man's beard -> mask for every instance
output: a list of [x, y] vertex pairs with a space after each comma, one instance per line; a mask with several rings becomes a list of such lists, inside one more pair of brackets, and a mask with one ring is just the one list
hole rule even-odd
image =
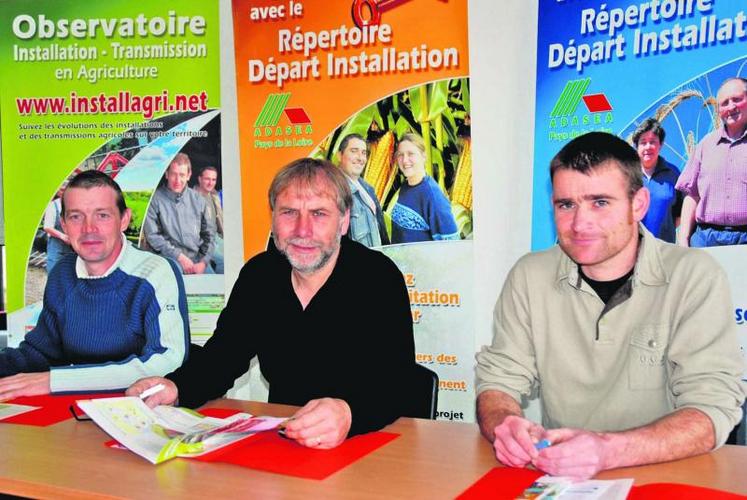
[[287, 250], [288, 246], [292, 244], [303, 244], [309, 242], [301, 238], [294, 238], [287, 240], [287, 244], [283, 248], [279, 243], [277, 237], [273, 233], [273, 240], [277, 249], [283, 254], [291, 265], [293, 269], [301, 273], [313, 273], [324, 267], [335, 252], [339, 249], [342, 235], [341, 230], [338, 228], [334, 242], [328, 249], [321, 249], [319, 256], [315, 261], [309, 262], [302, 262], [293, 257]]

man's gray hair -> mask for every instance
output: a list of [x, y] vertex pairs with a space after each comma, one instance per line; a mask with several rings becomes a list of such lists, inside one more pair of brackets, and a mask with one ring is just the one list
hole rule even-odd
[[717, 92], [716, 95], [718, 95], [725, 86], [730, 83], [734, 81], [737, 81], [742, 83], [745, 93], [747, 93], [747, 79], [746, 79], [742, 77], [730, 77], [723, 81], [719, 87]]
[[274, 211], [277, 198], [281, 192], [292, 186], [302, 187], [317, 191], [321, 182], [331, 188], [336, 196], [336, 203], [340, 213], [344, 215], [352, 205], [352, 195], [346, 175], [329, 161], [310, 158], [301, 158], [290, 163], [277, 172], [270, 186], [268, 193], [270, 208]]

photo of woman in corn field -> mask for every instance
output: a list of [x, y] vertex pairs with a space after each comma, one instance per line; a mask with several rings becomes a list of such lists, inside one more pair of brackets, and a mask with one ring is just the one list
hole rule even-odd
[[400, 138], [395, 155], [396, 164], [405, 179], [391, 213], [392, 225], [392, 243], [406, 243], [423, 241], [459, 239], [456, 223], [451, 211], [449, 201], [432, 178], [425, 173], [425, 148], [423, 139], [417, 134], [409, 133]]
[[354, 115], [329, 135], [317, 147], [310, 156], [340, 163], [342, 142], [353, 133], [365, 138], [368, 148], [368, 155], [361, 179], [370, 185], [383, 210], [386, 234], [381, 239], [384, 245], [388, 240], [393, 244], [445, 240], [469, 239], [472, 235], [472, 182], [469, 78], [459, 78], [433, 82], [408, 89], [377, 101]]

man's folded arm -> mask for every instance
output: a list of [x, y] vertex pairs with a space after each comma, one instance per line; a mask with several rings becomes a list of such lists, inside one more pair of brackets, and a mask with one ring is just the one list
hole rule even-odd
[[482, 432], [488, 439], [493, 440], [493, 429], [508, 415], [522, 416], [520, 404], [522, 397], [529, 395], [538, 377], [531, 328], [529, 301], [527, 294], [529, 277], [523, 272], [520, 260], [509, 273], [494, 309], [493, 328], [493, 337], [491, 345], [483, 347], [476, 357], [476, 391], [478, 395], [478, 416]]
[[0, 352], [0, 377], [4, 377], [21, 373], [26, 373], [47, 371], [50, 367], [50, 360], [57, 360], [61, 354], [59, 346], [49, 342], [49, 336], [46, 332], [44, 327], [38, 325], [34, 329], [27, 334], [25, 338], [17, 348], [9, 348], [5, 349]]
[[0, 378], [19, 373], [26, 373], [47, 371], [52, 366], [63, 362], [63, 352], [59, 328], [59, 324], [56, 311], [52, 309], [52, 302], [46, 294], [52, 293], [52, 288], [48, 286], [45, 290], [45, 301], [46, 307], [43, 308], [35, 327], [25, 335], [24, 339], [17, 348], [8, 348], [0, 351]]
[[[663, 462], [684, 458], [708, 452], [713, 449], [715, 441], [714, 428], [708, 416], [695, 408], [683, 408], [661, 418], [650, 424], [630, 430], [600, 434], [605, 445], [605, 463], [602, 470]], [[547, 433], [551, 442], [555, 431], [551, 430]]]
[[477, 396], [477, 417], [481, 432], [491, 443], [495, 438], [495, 428], [502, 423], [505, 418], [509, 416], [514, 416], [523, 417], [523, 413], [519, 404], [516, 399], [504, 392], [497, 390], [485, 390]]

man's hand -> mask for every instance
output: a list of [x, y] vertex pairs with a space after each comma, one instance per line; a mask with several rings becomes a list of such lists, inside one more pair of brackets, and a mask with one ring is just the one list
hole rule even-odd
[[195, 274], [202, 274], [204, 273], [207, 266], [207, 264], [205, 261], [202, 261], [198, 262], [193, 265], [192, 272]]
[[689, 236], [685, 236], [685, 235], [679, 232], [678, 233], [676, 239], [676, 244], [682, 247], [689, 247]]
[[31, 373], [24, 373], [6, 377], [0, 379], [0, 402], [18, 397], [25, 396], [44, 395], [50, 393], [50, 372]]
[[343, 399], [323, 398], [310, 401], [295, 414], [288, 422], [285, 428], [285, 436], [295, 440], [304, 446], [313, 448], [326, 449], [334, 448], [344, 441], [349, 431], [352, 420], [350, 407]]
[[539, 455], [534, 444], [544, 437], [544, 428], [538, 424], [518, 416], [508, 415], [494, 430], [495, 439], [493, 445], [497, 459], [505, 465], [513, 467], [524, 467]]
[[610, 468], [608, 455], [610, 448], [608, 441], [603, 434], [577, 429], [562, 428], [547, 431], [543, 437], [552, 443], [552, 445], [540, 451], [532, 461], [533, 465], [539, 469], [552, 475], [565, 476], [581, 479], [587, 479], [606, 469]]
[[168, 379], [160, 377], [147, 377], [137, 381], [126, 390], [125, 395], [138, 397], [146, 390], [158, 384], [163, 384], [165, 388], [143, 400], [151, 408], [161, 405], [170, 405], [176, 402], [178, 395], [178, 390], [174, 382]]
[[185, 255], [181, 253], [176, 259], [181, 267], [184, 274], [193, 274], [195, 265], [192, 260]]

